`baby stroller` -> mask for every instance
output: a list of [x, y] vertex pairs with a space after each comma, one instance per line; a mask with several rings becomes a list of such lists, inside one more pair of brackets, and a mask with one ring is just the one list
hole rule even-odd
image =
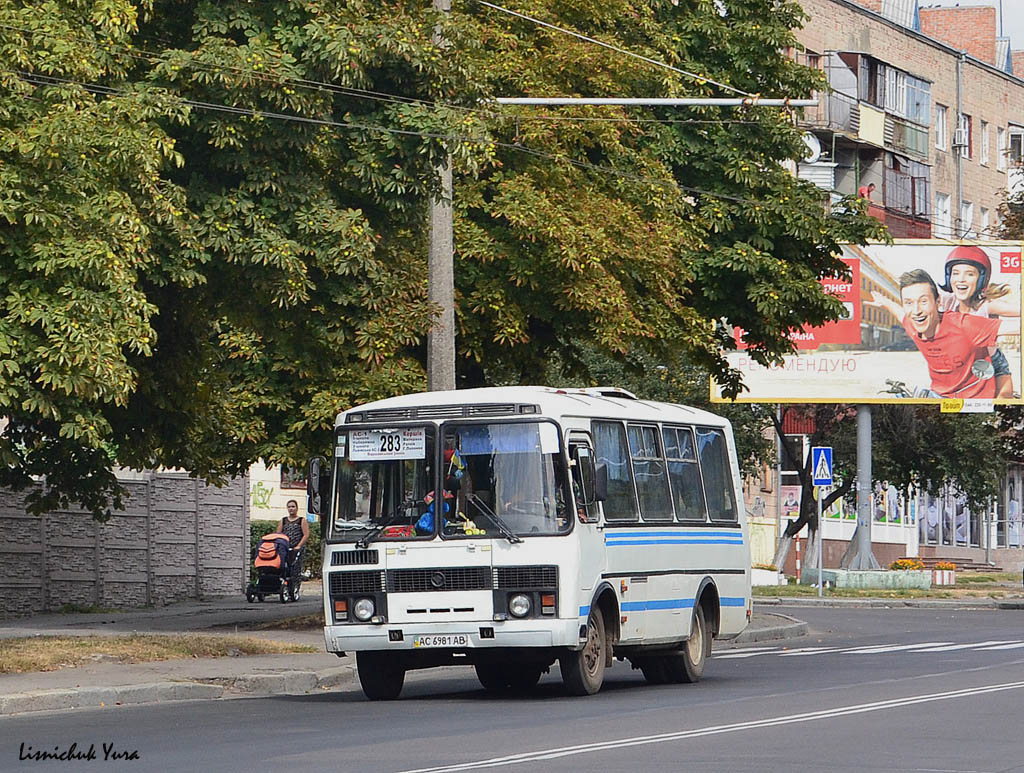
[[262, 603], [267, 595], [278, 594], [282, 603], [289, 601], [297, 601], [299, 597], [299, 577], [292, 579], [292, 568], [289, 558], [293, 555], [290, 551], [290, 539], [284, 534], [277, 531], [262, 536], [258, 546], [253, 551], [253, 576], [246, 588], [246, 599], [251, 604], [257, 599]]

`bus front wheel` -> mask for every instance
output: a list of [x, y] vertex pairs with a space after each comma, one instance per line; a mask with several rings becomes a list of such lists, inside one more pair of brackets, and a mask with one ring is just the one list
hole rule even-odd
[[608, 643], [607, 642], [604, 622], [601, 610], [595, 607], [590, 612], [587, 623], [587, 636], [585, 644], [581, 650], [571, 652], [561, 657], [560, 666], [563, 681], [569, 694], [579, 696], [596, 694], [603, 684]]
[[395, 700], [401, 692], [404, 684], [405, 669], [393, 662], [394, 656], [384, 652], [356, 652], [357, 672], [362, 689], [367, 698], [371, 700]]

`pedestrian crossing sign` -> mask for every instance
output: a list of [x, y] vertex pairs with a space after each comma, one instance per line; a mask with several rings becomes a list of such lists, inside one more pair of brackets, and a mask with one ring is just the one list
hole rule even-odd
[[816, 486], [829, 486], [833, 485], [832, 461], [832, 447], [812, 447], [812, 484]]

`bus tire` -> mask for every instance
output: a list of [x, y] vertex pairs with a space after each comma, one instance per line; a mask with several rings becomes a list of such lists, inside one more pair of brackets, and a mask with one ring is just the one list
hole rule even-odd
[[587, 623], [587, 638], [582, 650], [570, 652], [560, 658], [560, 667], [562, 678], [568, 693], [575, 696], [592, 695], [599, 691], [603, 683], [608, 645], [602, 611], [596, 606], [591, 609]]
[[507, 689], [509, 685], [509, 681], [506, 667], [500, 664], [492, 663], [479, 663], [475, 665], [477, 677], [481, 685], [489, 692], [501, 692]]
[[515, 693], [524, 693], [533, 689], [538, 683], [543, 672], [543, 667], [526, 663], [513, 663], [504, 665], [492, 663], [475, 664], [476, 675], [481, 684], [488, 692]]
[[640, 660], [639, 667], [643, 674], [646, 681], [651, 684], [667, 684], [670, 680], [667, 665], [667, 658], [664, 656], [650, 656]]
[[535, 688], [540, 679], [544, 669], [540, 666], [523, 664], [511, 671], [508, 676], [508, 687], [511, 692], [519, 694], [528, 692]]
[[395, 700], [400, 694], [404, 684], [405, 672], [404, 668], [393, 663], [394, 655], [384, 652], [356, 652], [356, 661], [359, 680], [363, 691], [366, 697], [371, 700]]
[[702, 677], [711, 648], [711, 631], [707, 624], [702, 605], [697, 604], [694, 609], [691, 634], [679, 652], [666, 661], [666, 669], [670, 681], [674, 683], [696, 683]]

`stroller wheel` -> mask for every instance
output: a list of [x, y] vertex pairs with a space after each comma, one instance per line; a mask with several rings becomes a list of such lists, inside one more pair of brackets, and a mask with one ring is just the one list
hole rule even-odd
[[248, 603], [253, 603], [255, 599], [255, 595], [252, 590], [247, 590], [246, 594], [246, 598]]
[[261, 593], [257, 595], [258, 599], [261, 603], [265, 600], [265, 595]]
[[286, 603], [288, 599], [286, 585], [282, 585], [279, 595], [281, 603]]
[[300, 585], [296, 582], [289, 585], [289, 597], [290, 601], [295, 602], [299, 601], [300, 595]]

